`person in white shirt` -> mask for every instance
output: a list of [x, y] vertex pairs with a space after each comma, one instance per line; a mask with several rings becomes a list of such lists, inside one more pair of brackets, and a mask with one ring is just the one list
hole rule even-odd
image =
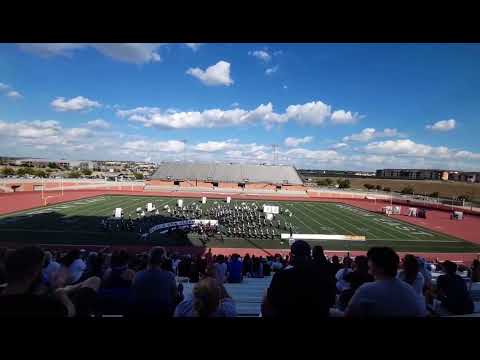
[[215, 277], [219, 284], [223, 284], [226, 281], [227, 277], [227, 273], [228, 267], [226, 263], [223, 255], [218, 255], [216, 261], [213, 266], [214, 266], [214, 273]]
[[347, 276], [347, 275], [353, 271], [351, 267], [352, 263], [352, 261], [350, 257], [345, 257], [343, 260], [343, 268], [337, 271], [336, 275], [335, 276], [337, 281], [336, 285], [338, 292], [342, 293], [341, 292], [350, 288], [350, 284], [347, 280], [346, 282]]

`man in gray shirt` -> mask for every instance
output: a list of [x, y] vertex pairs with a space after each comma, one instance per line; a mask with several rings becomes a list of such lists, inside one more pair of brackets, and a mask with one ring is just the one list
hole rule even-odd
[[426, 316], [426, 308], [424, 299], [417, 295], [411, 286], [396, 277], [399, 264], [399, 258], [393, 249], [386, 247], [374, 247], [369, 250], [367, 254], [369, 265], [369, 271], [376, 278], [374, 282], [364, 284], [357, 289], [348, 306], [345, 312], [345, 317], [421, 317]]
[[153, 247], [150, 252], [148, 269], [137, 273], [134, 279], [132, 287], [130, 316], [166, 317], [172, 317], [175, 307], [175, 300], [177, 292], [175, 277], [171, 272], [162, 269], [162, 264], [164, 260], [164, 249], [160, 247]]

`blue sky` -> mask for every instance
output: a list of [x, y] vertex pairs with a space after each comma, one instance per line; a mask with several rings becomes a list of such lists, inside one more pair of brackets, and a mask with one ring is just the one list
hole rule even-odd
[[192, 161], [218, 161], [268, 163], [273, 161], [272, 144], [278, 144], [278, 162], [313, 168], [371, 170], [384, 167], [434, 167], [471, 170], [480, 170], [480, 152], [477, 138], [480, 128], [480, 45], [471, 44], [137, 44], [1, 44], [0, 49], [0, 151], [1, 155], [88, 159], [177, 160], [185, 156]]

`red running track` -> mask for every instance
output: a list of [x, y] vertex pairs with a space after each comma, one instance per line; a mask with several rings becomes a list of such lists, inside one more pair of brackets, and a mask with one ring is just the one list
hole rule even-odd
[[[130, 195], [199, 198], [203, 196], [215, 199], [224, 199], [227, 194], [233, 199], [256, 200], [272, 200], [335, 202], [340, 202], [368, 210], [378, 212], [385, 206], [386, 202], [360, 199], [328, 198], [309, 196], [254, 195], [250, 194], [221, 192], [221, 193], [176, 191], [154, 192], [115, 190], [65, 190], [63, 196], [53, 192], [46, 196], [58, 196], [48, 198], [48, 205], [71, 201], [99, 195]], [[480, 245], [480, 215], [466, 215], [463, 221], [450, 220], [450, 212], [442, 210], [427, 210], [427, 219], [415, 218], [403, 215], [392, 215], [393, 218], [424, 227], [431, 230], [440, 232], [475, 243]], [[17, 193], [6, 193], [0, 194], [0, 214], [12, 213], [43, 206], [42, 196], [41, 192], [21, 192]], [[262, 250], [256, 249], [230, 248], [214, 248], [214, 252], [228, 254], [234, 252], [241, 254], [248, 253], [266, 254]], [[462, 254], [458, 253], [450, 254], [430, 254], [423, 254], [430, 257], [447, 258], [470, 259], [477, 258], [479, 254]], [[284, 250], [272, 249], [266, 249], [272, 254], [285, 252]], [[190, 248], [189, 252], [194, 250]], [[340, 252], [336, 253], [345, 254]]]

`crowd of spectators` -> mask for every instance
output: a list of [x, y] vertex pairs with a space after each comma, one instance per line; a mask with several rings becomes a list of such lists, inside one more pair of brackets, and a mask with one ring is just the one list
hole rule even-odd
[[[372, 247], [365, 256], [327, 258], [321, 246], [310, 247], [308, 243], [300, 240], [293, 243], [289, 256], [274, 255], [265, 257], [252, 255], [213, 255], [210, 250], [202, 256], [183, 255], [167, 252], [163, 247], [152, 247], [149, 252], [131, 254], [124, 250], [110, 252], [106, 249], [98, 252], [74, 249], [67, 252], [44, 250], [33, 245], [15, 250], [0, 249], [0, 316], [85, 317], [100, 315], [121, 315], [134, 318], [197, 317], [236, 317], [236, 304], [225, 288], [224, 283], [242, 283], [247, 278], [273, 277], [262, 301], [261, 312], [262, 317], [326, 317], [335, 314], [348, 317], [425, 316], [439, 314], [471, 314], [474, 306], [465, 278], [458, 275], [458, 271], [467, 271], [471, 282], [480, 282], [479, 260], [475, 260], [470, 268], [447, 261], [428, 264], [425, 260], [409, 254], [400, 259], [393, 249], [385, 247]], [[184, 282], [194, 283], [191, 294], [183, 295]], [[443, 273], [433, 282], [432, 270]]]

